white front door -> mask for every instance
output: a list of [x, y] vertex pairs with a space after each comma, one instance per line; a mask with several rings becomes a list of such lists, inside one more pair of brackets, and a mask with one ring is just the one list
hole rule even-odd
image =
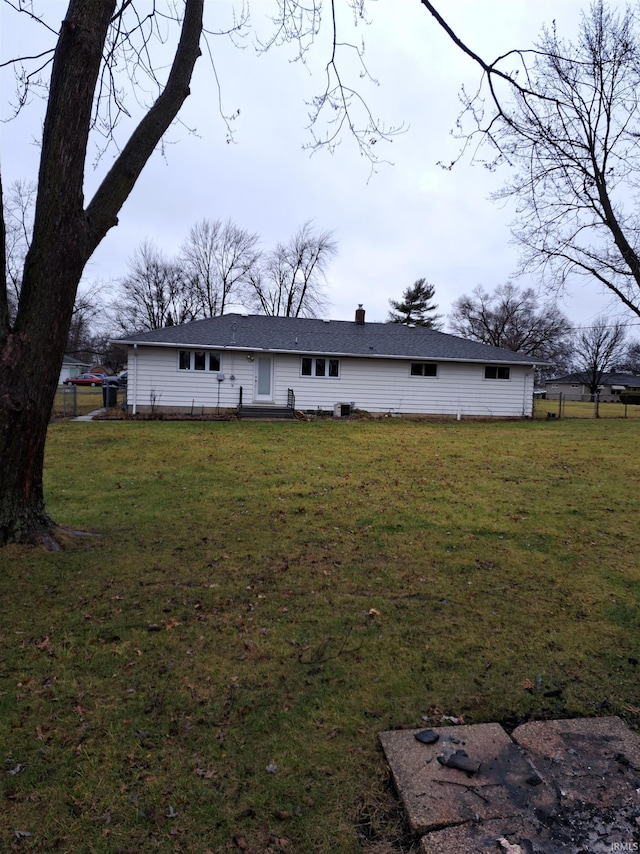
[[257, 355], [255, 359], [254, 368], [254, 375], [255, 391], [254, 400], [257, 402], [272, 402], [273, 398], [272, 387], [272, 376], [273, 360], [271, 356]]

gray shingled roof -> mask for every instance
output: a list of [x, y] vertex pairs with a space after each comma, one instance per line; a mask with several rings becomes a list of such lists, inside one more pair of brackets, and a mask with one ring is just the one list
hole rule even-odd
[[[634, 386], [640, 385], [640, 376], [626, 373], [618, 373], [604, 372], [600, 378], [600, 383]], [[553, 383], [559, 383], [563, 384], [572, 383], [576, 383], [589, 384], [590, 372], [577, 372], [563, 376], [551, 378], [545, 382], [548, 384]]]
[[483, 344], [422, 327], [388, 323], [370, 323], [358, 324], [353, 321], [327, 321], [315, 319], [226, 314], [221, 316], [134, 334], [118, 339], [118, 343], [143, 346], [186, 347], [199, 347], [220, 350], [265, 350], [273, 352], [345, 356], [407, 358], [426, 360], [477, 362], [491, 362], [515, 364], [545, 364], [530, 356]]

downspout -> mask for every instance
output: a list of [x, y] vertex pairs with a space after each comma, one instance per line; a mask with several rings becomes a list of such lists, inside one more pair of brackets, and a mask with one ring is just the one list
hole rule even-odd
[[[535, 370], [536, 366], [534, 365], [529, 372], [525, 372], [524, 376], [523, 399], [523, 417], [527, 417], [527, 384], [529, 376], [535, 378]], [[532, 386], [531, 399], [531, 413], [530, 417], [533, 417], [534, 412], [533, 408], [534, 404], [533, 397], [533, 388]], [[532, 384], [535, 385], [535, 379]]]
[[137, 359], [138, 355], [137, 350], [137, 344], [133, 344], [133, 349], [133, 401], [132, 414], [136, 416], [137, 410]]

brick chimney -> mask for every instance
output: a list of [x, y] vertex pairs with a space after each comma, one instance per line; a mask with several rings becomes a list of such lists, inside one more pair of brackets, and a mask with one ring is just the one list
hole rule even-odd
[[359, 304], [355, 312], [355, 323], [360, 325], [364, 325], [365, 321], [365, 311], [362, 305], [363, 304]]

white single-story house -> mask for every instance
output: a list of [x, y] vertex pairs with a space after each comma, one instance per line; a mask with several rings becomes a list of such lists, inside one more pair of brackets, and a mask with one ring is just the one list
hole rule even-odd
[[128, 410], [132, 414], [155, 412], [198, 414], [236, 412], [241, 407], [289, 407], [304, 411], [321, 411], [341, 415], [356, 409], [376, 414], [401, 414], [517, 418], [532, 416], [535, 358], [415, 325], [365, 322], [365, 311], [360, 306], [353, 321], [346, 321], [229, 314], [127, 336], [117, 341], [128, 348]]
[[71, 356], [64, 355], [58, 382], [60, 385], [67, 379], [89, 371], [90, 365], [91, 364], [79, 361]]

